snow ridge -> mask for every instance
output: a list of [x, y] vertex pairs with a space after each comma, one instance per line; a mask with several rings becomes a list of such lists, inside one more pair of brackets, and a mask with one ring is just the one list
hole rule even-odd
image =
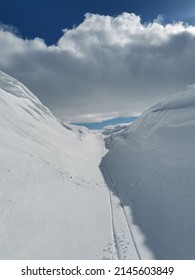
[[108, 203], [108, 190], [98, 166], [101, 161], [101, 150], [103, 139], [101, 133], [92, 133], [87, 129], [66, 124], [62, 125], [54, 118], [49, 110], [22, 84], [8, 75], [0, 72], [0, 237], [0, 259], [112, 259], [111, 245], [113, 241], [112, 234], [110, 207]]
[[33, 93], [25, 86], [17, 80], [13, 78], [1, 71], [0, 72], [0, 86], [1, 90], [3, 90], [8, 93], [6, 94], [11, 94], [17, 97], [22, 98], [29, 100], [39, 109], [46, 114], [51, 117], [53, 117], [53, 116], [49, 109], [45, 107]]
[[119, 133], [108, 138], [107, 145], [109, 150], [104, 159], [109, 170], [110, 175], [117, 186], [118, 191], [127, 213], [127, 220], [131, 226], [135, 241], [143, 259], [195, 259], [195, 222], [193, 214], [195, 211], [195, 177], [194, 173], [195, 157], [195, 151], [194, 147], [195, 139], [195, 89], [192, 87], [185, 92], [177, 94], [160, 103], [143, 113], [143, 115], [129, 126], [126, 130]]

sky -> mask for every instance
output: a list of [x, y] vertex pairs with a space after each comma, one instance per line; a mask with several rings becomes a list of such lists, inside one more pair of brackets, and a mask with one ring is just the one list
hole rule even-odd
[[89, 129], [101, 129], [108, 126], [114, 126], [118, 124], [129, 124], [138, 118], [136, 117], [118, 117], [120, 118], [116, 118], [103, 121], [99, 122], [87, 123], [73, 123], [76, 125], [85, 126]]
[[0, 0], [0, 69], [23, 82], [53, 113], [59, 120], [79, 123], [98, 122], [121, 117], [130, 117], [137, 116], [147, 109], [174, 93], [183, 91], [195, 83], [195, 1], [185, 0], [147, 0], [109, 0], [105, 1], [97, 0]]

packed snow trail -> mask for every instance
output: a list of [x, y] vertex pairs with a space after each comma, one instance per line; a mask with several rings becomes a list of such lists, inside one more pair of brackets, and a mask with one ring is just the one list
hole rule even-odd
[[121, 260], [126, 259], [141, 259], [141, 257], [134, 238], [131, 228], [128, 221], [122, 200], [118, 191], [115, 183], [110, 175], [106, 162], [104, 158], [105, 143], [102, 143], [102, 160], [100, 168], [107, 184], [109, 191], [109, 201], [111, 210], [113, 235], [115, 243], [115, 249], [117, 256], [117, 258]]
[[100, 166], [100, 169], [105, 180], [106, 186], [107, 188], [108, 186], [109, 198], [109, 202], [108, 202], [110, 206], [111, 219], [112, 235], [113, 240], [112, 247], [112, 259], [120, 259], [120, 257], [117, 242], [117, 237], [115, 228], [114, 217], [114, 212], [112, 200], [112, 195], [109, 182], [107, 182], [107, 178], [108, 179], [105, 173], [104, 162], [103, 158], [105, 154], [104, 147], [104, 143], [102, 143], [101, 153], [102, 163]]

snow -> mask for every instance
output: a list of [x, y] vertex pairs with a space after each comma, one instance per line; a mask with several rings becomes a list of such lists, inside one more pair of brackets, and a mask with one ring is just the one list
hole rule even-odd
[[122, 132], [120, 131], [124, 130], [129, 126], [131, 122], [129, 123], [122, 123], [114, 125], [110, 125], [105, 127], [101, 130], [100, 130], [102, 134], [107, 136], [112, 135], [112, 134]]
[[195, 151], [194, 147], [195, 139], [195, 90], [192, 88], [185, 92], [177, 94], [151, 108], [147, 111], [124, 131], [110, 137], [107, 141], [107, 146], [110, 150], [105, 156], [104, 160], [109, 170], [110, 175], [119, 195], [115, 194], [116, 196], [120, 196], [126, 215], [129, 224], [137, 246], [141, 259], [195, 259], [195, 221], [194, 217], [195, 209], [195, 177], [194, 173], [195, 161]]
[[195, 177], [194, 173], [195, 159], [195, 90], [192, 86], [187, 92], [177, 94], [149, 109], [138, 119], [134, 123], [108, 127], [103, 131], [91, 131], [87, 128], [58, 122], [52, 114], [23, 84], [0, 71], [0, 259], [195, 259]]
[[45, 107], [41, 103], [26, 87], [16, 80], [1, 72], [0, 77], [0, 198], [0, 259], [112, 259], [114, 255], [109, 198], [109, 193], [102, 175], [98, 166], [100, 165], [103, 139], [101, 134], [92, 134], [85, 128], [68, 125], [62, 125], [53, 117], [51, 112]]

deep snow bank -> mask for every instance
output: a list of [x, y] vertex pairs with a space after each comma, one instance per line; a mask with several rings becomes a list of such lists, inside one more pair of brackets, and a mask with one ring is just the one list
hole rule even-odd
[[108, 203], [108, 191], [98, 167], [101, 160], [102, 138], [101, 134], [92, 134], [85, 128], [59, 124], [48, 109], [22, 84], [8, 75], [0, 72], [0, 259], [93, 259], [112, 258], [112, 237], [110, 221], [110, 207]]
[[107, 141], [110, 151], [105, 157], [105, 161], [123, 202], [140, 254], [142, 258], [171, 259], [195, 259], [195, 150], [194, 146], [195, 140], [195, 89], [191, 88], [186, 92], [175, 95], [165, 101], [158, 104], [147, 111], [124, 132], [111, 136]]

